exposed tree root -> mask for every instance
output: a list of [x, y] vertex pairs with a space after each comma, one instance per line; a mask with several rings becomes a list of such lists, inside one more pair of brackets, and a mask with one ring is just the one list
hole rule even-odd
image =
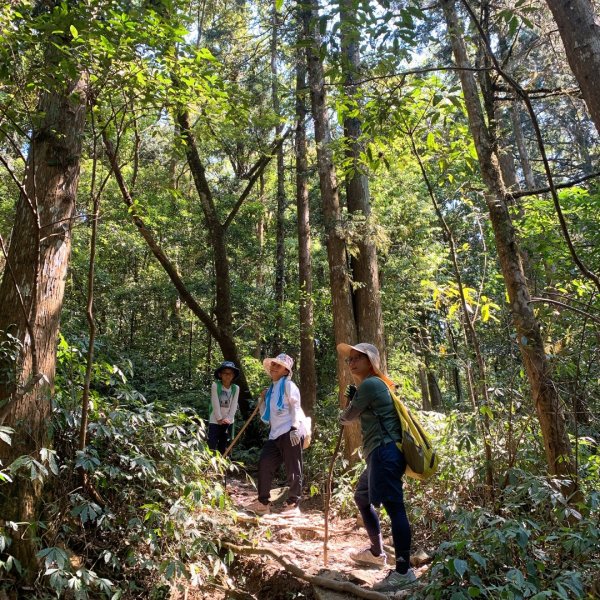
[[325, 577], [308, 575], [296, 565], [290, 562], [269, 548], [245, 546], [239, 546], [228, 542], [224, 542], [223, 546], [238, 554], [249, 555], [260, 555], [269, 556], [281, 564], [285, 570], [289, 572], [297, 578], [307, 582], [312, 585], [329, 589], [338, 592], [346, 593], [369, 600], [388, 600], [388, 596], [371, 590], [367, 590], [349, 582], [342, 582], [329, 579]]

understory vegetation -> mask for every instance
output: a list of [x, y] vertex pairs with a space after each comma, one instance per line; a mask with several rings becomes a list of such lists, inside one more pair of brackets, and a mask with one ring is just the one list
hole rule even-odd
[[[209, 451], [206, 442], [211, 384], [223, 359], [236, 363], [240, 396], [235, 432], [248, 420], [267, 382], [264, 360], [284, 352], [294, 359], [293, 374], [315, 432], [304, 458], [304, 495], [317, 511], [328, 505], [327, 468], [342, 435], [338, 417], [352, 377], [338, 344], [374, 343], [402, 399], [418, 415], [442, 456], [439, 471], [427, 483], [406, 479], [405, 491], [416, 551], [427, 555], [414, 598], [454, 600], [473, 598], [520, 600], [600, 598], [600, 52], [599, 3], [586, 0], [339, 0], [12, 0], [0, 3], [0, 599], [182, 599], [190, 591], [250, 594], [245, 581], [262, 576], [255, 556], [236, 556], [226, 544], [266, 544], [240, 523], [231, 487], [238, 480], [250, 485], [266, 429], [254, 418], [228, 459]], [[359, 427], [345, 427], [333, 474], [330, 518], [356, 516], [353, 490], [363, 468]], [[304, 594], [289, 585], [288, 598]]]
[[[89, 426], [90, 440], [85, 452], [76, 450], [80, 424], [78, 403], [85, 366], [82, 353], [63, 338], [60, 345], [58, 383], [52, 422], [56, 447], [41, 453], [41, 459], [15, 462], [1, 474], [7, 482], [21, 474], [44, 483], [52, 492], [34, 526], [44, 566], [37, 579], [50, 595], [78, 598], [166, 598], [179, 586], [226, 586], [236, 578], [235, 556], [221, 545], [224, 540], [238, 543], [248, 535], [223, 515], [236, 513], [227, 495], [227, 477], [243, 477], [243, 470], [257, 460], [256, 448], [243, 443], [234, 453], [233, 463], [206, 449], [205, 421], [198, 411], [163, 398], [148, 399], [131, 385], [132, 367], [98, 361]], [[587, 598], [596, 593], [600, 550], [600, 459], [593, 446], [580, 439], [579, 454], [582, 502], [573, 505], [561, 492], [561, 482], [531, 474], [539, 468], [539, 441], [526, 415], [513, 416], [512, 430], [521, 432], [519, 449], [524, 467], [508, 466], [507, 418], [500, 404], [493, 425], [498, 470], [503, 485], [492, 491], [481, 484], [482, 449], [478, 443], [475, 414], [465, 410], [426, 414], [428, 426], [443, 458], [439, 475], [426, 483], [407, 481], [406, 496], [415, 539], [414, 549], [427, 552], [433, 558], [425, 586], [414, 598]], [[306, 495], [320, 499], [324, 494], [327, 470], [337, 432], [333, 399], [312, 445], [305, 455]], [[331, 515], [347, 516], [356, 513], [351, 493], [365, 463], [352, 466], [342, 457], [336, 462]], [[5, 588], [22, 567], [10, 553], [12, 524], [7, 523], [0, 538], [4, 574], [1, 585]], [[30, 593], [41, 599], [44, 594], [31, 588]], [[0, 433], [8, 438], [11, 432], [5, 427]]]

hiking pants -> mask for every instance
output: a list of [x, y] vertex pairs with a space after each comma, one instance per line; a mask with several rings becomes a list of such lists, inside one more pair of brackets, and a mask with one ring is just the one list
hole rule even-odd
[[285, 468], [289, 490], [288, 497], [288, 503], [298, 504], [302, 493], [302, 471], [303, 465], [302, 450], [303, 438], [297, 446], [292, 446], [289, 437], [289, 431], [273, 440], [267, 440], [262, 448], [259, 461], [258, 476], [258, 500], [264, 504], [269, 503], [271, 485], [278, 468], [283, 464]]
[[404, 456], [397, 447], [395, 441], [379, 446], [371, 452], [367, 458], [367, 467], [360, 477], [355, 490], [354, 498], [357, 506], [363, 518], [364, 526], [371, 540], [376, 539], [381, 533], [379, 517], [373, 506], [383, 505], [390, 518], [392, 529], [392, 535], [396, 559], [396, 570], [404, 574], [409, 567], [411, 539], [411, 531], [403, 499], [402, 476], [406, 467]]
[[208, 436], [208, 446], [212, 451], [217, 450], [222, 454], [224, 453], [229, 443], [230, 432], [232, 428], [232, 425], [220, 425], [222, 424], [209, 423]]

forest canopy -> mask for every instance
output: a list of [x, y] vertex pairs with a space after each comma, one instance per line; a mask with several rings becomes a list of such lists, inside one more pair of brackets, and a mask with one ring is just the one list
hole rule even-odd
[[[338, 418], [351, 377], [337, 344], [374, 343], [399, 395], [429, 431], [442, 459], [436, 476], [424, 483], [405, 479], [405, 498], [413, 532], [413, 553], [423, 551], [414, 598], [592, 598], [600, 596], [600, 399], [600, 175], [598, 135], [600, 128], [600, 6], [593, 0], [339, 0], [328, 4], [313, 0], [8, 0], [0, 11], [0, 597], [148, 598], [207, 597], [279, 598], [247, 575], [254, 560], [235, 547], [268, 545], [272, 533], [240, 521], [232, 490], [253, 478], [265, 429], [251, 416], [268, 381], [262, 361], [283, 351], [292, 357], [303, 409], [313, 420], [313, 442], [304, 454], [304, 494], [315, 512], [334, 522], [355, 516], [352, 489], [363, 469], [360, 426], [340, 427]], [[225, 360], [239, 366], [239, 409], [233, 433], [250, 422], [228, 457], [208, 448], [207, 435], [214, 371]], [[292, 597], [315, 597], [305, 582]]]

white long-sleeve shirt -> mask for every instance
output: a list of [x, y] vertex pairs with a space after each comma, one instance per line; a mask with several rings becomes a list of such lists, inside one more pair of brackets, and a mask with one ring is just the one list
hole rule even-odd
[[234, 422], [235, 415], [238, 406], [239, 386], [233, 385], [229, 388], [225, 388], [221, 383], [221, 393], [219, 397], [217, 382], [213, 382], [211, 388], [211, 404], [212, 408], [209, 420], [210, 423], [216, 424], [223, 419], [227, 419], [230, 423]]
[[[283, 377], [273, 384], [273, 389], [269, 399], [270, 403], [270, 426], [269, 439], [273, 440], [286, 433], [293, 427], [299, 428], [300, 424], [299, 422], [301, 402], [300, 393], [299, 389], [295, 383], [285, 377]], [[277, 408], [277, 402], [280, 392], [280, 385], [286, 386], [286, 382], [288, 382], [282, 410]], [[266, 407], [264, 402], [260, 410], [261, 416], [265, 414]]]

